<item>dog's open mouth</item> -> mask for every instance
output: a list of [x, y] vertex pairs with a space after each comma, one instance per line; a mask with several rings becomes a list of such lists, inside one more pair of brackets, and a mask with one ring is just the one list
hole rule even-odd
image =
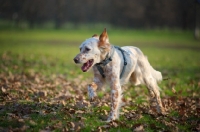
[[85, 62], [81, 68], [83, 72], [86, 72], [93, 64], [94, 60], [92, 58], [90, 61], [89, 59], [86, 63]]

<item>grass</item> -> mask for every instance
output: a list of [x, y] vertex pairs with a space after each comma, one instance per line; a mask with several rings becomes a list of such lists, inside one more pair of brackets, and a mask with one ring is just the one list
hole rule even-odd
[[[1, 65], [0, 78], [0, 86], [7, 90], [0, 89], [0, 130], [9, 130], [9, 129], [30, 131], [49, 130], [59, 131], [70, 130], [79, 130], [83, 131], [102, 130], [108, 129], [110, 131], [132, 131], [138, 126], [142, 126], [145, 131], [165, 130], [168, 131], [176, 130], [183, 131], [197, 130], [198, 122], [194, 125], [187, 124], [183, 121], [193, 122], [194, 124], [199, 121], [198, 116], [194, 117], [199, 107], [198, 103], [200, 91], [200, 63], [199, 59], [200, 53], [200, 48], [199, 41], [193, 40], [193, 35], [191, 31], [149, 30], [108, 30], [109, 37], [111, 43], [121, 46], [126, 45], [132, 45], [140, 48], [148, 58], [153, 67], [163, 73], [164, 78], [170, 77], [170, 80], [164, 81], [160, 84], [162, 91], [161, 93], [163, 100], [174, 100], [176, 107], [169, 106], [169, 116], [165, 117], [160, 116], [156, 117], [146, 112], [148, 107], [143, 107], [148, 105], [148, 92], [144, 86], [136, 87], [126, 85], [131, 90], [125, 91], [124, 95], [128, 105], [122, 108], [122, 112], [119, 122], [113, 122], [116, 124], [108, 124], [100, 120], [105, 118], [109, 110], [108, 98], [106, 93], [102, 92], [99, 93], [100, 101], [96, 104], [82, 105], [78, 104], [81, 98], [87, 102], [87, 93], [85, 89], [86, 85], [92, 80], [92, 72], [82, 73], [81, 68], [73, 63], [73, 58], [79, 51], [78, 47], [82, 41], [96, 33], [101, 33], [100, 29], [84, 30], [77, 29], [75, 30], [45, 30], [41, 29], [27, 30], [0, 30], [0, 61]], [[186, 108], [188, 106], [192, 108], [195, 103], [196, 108], [193, 113]], [[63, 100], [53, 100], [59, 96], [66, 98]], [[178, 105], [184, 100], [186, 102], [183, 107]], [[176, 93], [171, 92], [173, 87], [176, 91]], [[188, 103], [194, 100], [194, 104]], [[185, 114], [190, 115], [186, 119]], [[134, 117], [129, 117], [131, 113]], [[169, 122], [174, 122], [175, 126]], [[180, 112], [183, 108], [184, 112]], [[101, 104], [104, 101], [108, 102]]]

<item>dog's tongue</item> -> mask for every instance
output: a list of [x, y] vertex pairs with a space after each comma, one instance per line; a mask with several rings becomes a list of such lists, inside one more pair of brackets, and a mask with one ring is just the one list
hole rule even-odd
[[89, 68], [90, 64], [89, 66], [89, 61], [86, 62], [86, 64], [85, 62], [81, 68], [83, 72], [86, 72]]

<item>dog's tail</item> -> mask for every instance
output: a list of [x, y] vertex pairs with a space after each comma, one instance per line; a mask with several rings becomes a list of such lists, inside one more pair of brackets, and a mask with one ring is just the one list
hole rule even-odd
[[172, 78], [168, 77], [163, 78], [161, 72], [157, 71], [153, 69], [153, 73], [152, 71], [153, 75], [154, 79], [155, 78], [157, 82], [165, 81], [170, 79]]
[[159, 82], [163, 80], [161, 72], [157, 71], [156, 70], [152, 68], [152, 74], [154, 78], [155, 78], [157, 82]]

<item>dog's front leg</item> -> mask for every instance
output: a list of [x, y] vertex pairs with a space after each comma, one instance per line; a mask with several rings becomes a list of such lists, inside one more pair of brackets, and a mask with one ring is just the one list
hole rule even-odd
[[112, 80], [111, 83], [111, 109], [110, 114], [107, 121], [108, 122], [119, 118], [119, 113], [121, 102], [122, 94], [121, 96], [122, 90], [121, 92], [121, 87], [119, 79], [114, 80], [116, 81]]
[[88, 85], [88, 95], [90, 100], [93, 101], [96, 96], [97, 96], [96, 93], [97, 87], [96, 83], [92, 82], [92, 83]]
[[97, 96], [96, 91], [97, 89], [101, 89], [103, 87], [104, 83], [103, 79], [100, 77], [95, 77], [93, 82], [92, 83], [88, 85], [88, 95], [90, 100], [93, 101], [96, 96]]

